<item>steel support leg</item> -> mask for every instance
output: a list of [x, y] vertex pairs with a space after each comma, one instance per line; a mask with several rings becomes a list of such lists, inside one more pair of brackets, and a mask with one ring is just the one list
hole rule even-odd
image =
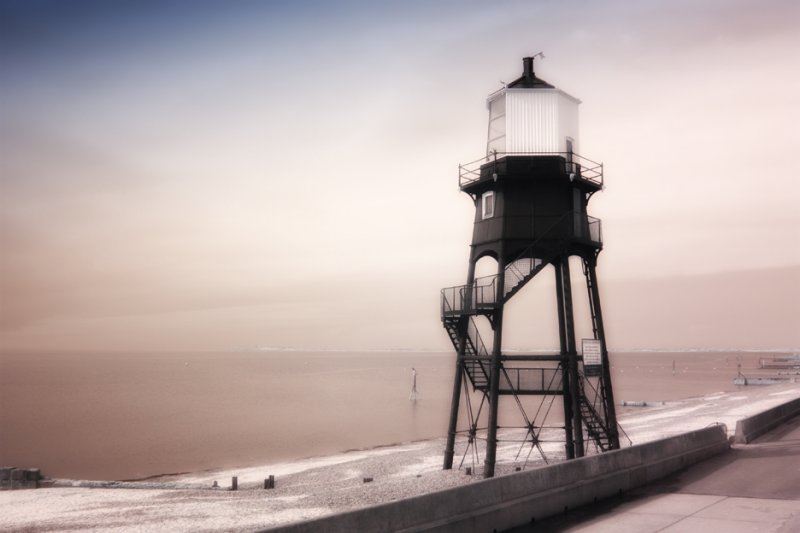
[[505, 266], [504, 250], [501, 245], [498, 263], [498, 272], [496, 280], [496, 298], [497, 306], [494, 313], [493, 327], [494, 331], [489, 394], [489, 411], [487, 433], [487, 447], [484, 468], [484, 478], [494, 477], [496, 458], [499, 397], [499, 384], [501, 369], [501, 354], [503, 318], [503, 305], [505, 274]]
[[[455, 439], [457, 431], [457, 427], [461, 392], [464, 370], [464, 357], [466, 346], [467, 327], [470, 315], [466, 314], [461, 317], [459, 327], [459, 349], [457, 355], [455, 367], [453, 389], [451, 403], [451, 408], [443, 466], [443, 469], [447, 470], [452, 468], [455, 449]], [[467, 280], [467, 290], [463, 304], [464, 310], [467, 310], [471, 305], [472, 299], [471, 288], [474, 281], [476, 261], [470, 256]]]
[[560, 353], [562, 360], [561, 364], [562, 378], [562, 395], [564, 414], [565, 440], [565, 452], [567, 460], [575, 457], [574, 452], [574, 446], [572, 428], [572, 420], [573, 416], [572, 399], [570, 393], [570, 381], [569, 377], [568, 364], [566, 363], [568, 351], [566, 329], [566, 322], [564, 312], [564, 298], [561, 263], [560, 259], [552, 264], [555, 270], [559, 331]]
[[582, 457], [584, 453], [583, 431], [580, 410], [580, 388], [575, 337], [569, 261], [569, 256], [563, 256], [561, 263], [561, 271], [563, 294], [566, 338], [568, 350], [567, 355], [567, 363], [570, 385], [569, 389], [572, 406], [572, 421], [575, 457]]
[[594, 325], [596, 336], [601, 342], [602, 381], [601, 388], [607, 420], [606, 421], [609, 432], [610, 445], [611, 449], [620, 449], [620, 444], [610, 372], [610, 367], [607, 350], [596, 271], [596, 257], [585, 261], [587, 279], [587, 283], [590, 289], [591, 304], [594, 316]]

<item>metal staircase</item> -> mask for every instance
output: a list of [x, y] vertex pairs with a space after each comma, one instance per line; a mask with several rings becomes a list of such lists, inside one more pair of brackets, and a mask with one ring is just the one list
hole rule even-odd
[[[467, 315], [485, 314], [490, 315], [498, 305], [497, 294], [498, 275], [492, 275], [476, 279], [471, 286], [466, 285], [445, 288], [441, 290], [442, 319]], [[542, 259], [524, 256], [532, 252], [529, 248], [517, 259], [509, 263], [505, 269], [505, 278], [502, 296], [502, 303], [506, 302], [512, 297], [529, 281], [550, 262]]]
[[457, 315], [442, 315], [443, 322], [452, 343], [457, 351], [459, 350], [459, 341], [461, 328], [466, 327], [466, 335], [464, 335], [464, 367], [474, 389], [487, 390], [489, 385], [490, 363], [490, 356], [481, 338], [473, 317], [462, 314]]
[[[607, 418], [598, 412], [598, 408], [602, 409], [602, 397], [592, 385], [585, 375], [581, 374], [579, 381], [579, 406], [581, 417], [586, 428], [588, 438], [594, 442], [601, 451], [605, 451], [613, 449], [610, 431], [606, 422]], [[591, 399], [587, 396], [585, 384], [589, 387], [593, 393]]]
[[[502, 297], [502, 302], [497, 301], [498, 274], [477, 278], [472, 284], [446, 288], [441, 290], [441, 317], [445, 328], [456, 351], [460, 350], [461, 331], [464, 331], [464, 367], [475, 390], [488, 390], [490, 379], [490, 355], [481, 337], [474, 319], [475, 315], [484, 314], [490, 317], [500, 303], [505, 303], [519, 291], [524, 285], [549, 264], [549, 260], [534, 257], [538, 241], [527, 248], [505, 267]], [[514, 388], [509, 382], [505, 388]]]

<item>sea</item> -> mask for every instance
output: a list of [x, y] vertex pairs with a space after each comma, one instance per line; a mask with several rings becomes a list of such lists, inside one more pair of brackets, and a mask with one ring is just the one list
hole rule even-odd
[[[208, 352], [0, 352], [0, 465], [39, 469], [52, 478], [111, 480], [143, 479], [168, 474], [260, 465], [440, 437], [446, 433], [455, 364], [454, 352], [371, 351], [367, 352], [279, 350], [275, 349]], [[622, 403], [661, 402], [737, 390], [733, 381], [737, 374], [759, 374], [759, 359], [784, 355], [774, 352], [704, 351], [684, 352], [611, 352], [610, 361], [615, 400], [624, 416]], [[416, 399], [410, 399], [413, 368], [416, 373]]]

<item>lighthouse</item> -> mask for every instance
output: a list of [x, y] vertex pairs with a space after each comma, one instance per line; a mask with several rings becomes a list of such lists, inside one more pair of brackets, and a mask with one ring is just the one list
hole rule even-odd
[[[539, 449], [543, 425], [526, 411], [526, 398], [559, 397], [562, 408], [564, 450], [567, 458], [582, 457], [590, 445], [601, 451], [620, 448], [597, 278], [597, 258], [602, 249], [601, 221], [587, 214], [590, 198], [603, 188], [603, 165], [581, 155], [578, 126], [579, 99], [535, 76], [534, 57], [525, 57], [521, 76], [487, 97], [488, 131], [485, 155], [470, 163], [459, 165], [459, 188], [471, 198], [475, 208], [466, 284], [441, 290], [441, 320], [456, 352], [451, 406], [443, 468], [452, 468], [457, 444], [477, 455], [479, 441], [485, 443], [484, 477], [493, 477], [495, 469], [501, 397], [509, 396], [521, 414], [519, 428], [530, 447]], [[506, 353], [503, 349], [504, 305], [537, 276], [554, 274], [557, 308], [559, 353]], [[569, 258], [579, 259], [585, 278], [593, 337], [581, 340], [580, 350], [576, 340]], [[476, 278], [476, 263], [487, 256], [497, 262], [495, 274]]]

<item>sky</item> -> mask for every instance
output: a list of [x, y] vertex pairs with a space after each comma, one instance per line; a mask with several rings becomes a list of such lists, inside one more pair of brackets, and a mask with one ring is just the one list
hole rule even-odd
[[[610, 348], [800, 348], [800, 192], [795, 154], [800, 144], [800, 5], [792, 1], [527, 1], [465, 2], [77, 1], [0, 0], [0, 349], [137, 350], [198, 350], [278, 346], [321, 349], [449, 349], [438, 315], [439, 288], [465, 282], [473, 209], [470, 199], [457, 188], [457, 167], [484, 155], [487, 123], [486, 96], [521, 74], [521, 57], [544, 51], [545, 59], [536, 61], [536, 75], [581, 99], [580, 154], [604, 163], [606, 189], [591, 200], [589, 213], [603, 220], [604, 247], [598, 267]], [[553, 347], [552, 280], [541, 279], [512, 308], [519, 324], [509, 337], [512, 347]]]

